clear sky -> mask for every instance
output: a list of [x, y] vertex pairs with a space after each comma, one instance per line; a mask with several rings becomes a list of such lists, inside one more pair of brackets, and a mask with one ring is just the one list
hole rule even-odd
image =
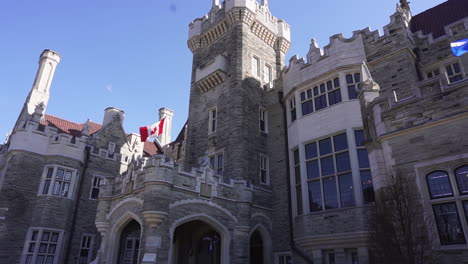
[[[126, 132], [138, 132], [138, 127], [157, 122], [159, 107], [174, 109], [173, 140], [186, 121], [188, 110], [192, 54], [187, 47], [188, 25], [193, 19], [204, 16], [211, 8], [212, 0], [1, 0], [0, 5], [0, 50], [2, 54], [0, 66], [0, 144], [11, 129], [18, 116], [35, 77], [39, 55], [45, 49], [51, 49], [61, 54], [62, 60], [58, 66], [52, 85], [47, 113], [82, 124], [88, 118], [98, 123], [102, 122], [104, 109], [110, 105], [124, 110], [126, 114], [124, 125]], [[294, 54], [304, 57], [307, 53], [311, 37], [316, 39], [321, 47], [327, 45], [332, 34], [343, 33], [345, 37], [351, 37], [352, 31], [368, 27], [381, 30], [390, 21], [389, 16], [394, 13], [398, 0], [269, 0], [269, 6], [273, 15], [287, 21], [291, 26], [292, 46], [286, 57], [287, 62]], [[412, 0], [410, 6], [414, 15], [443, 2], [443, 0]]]

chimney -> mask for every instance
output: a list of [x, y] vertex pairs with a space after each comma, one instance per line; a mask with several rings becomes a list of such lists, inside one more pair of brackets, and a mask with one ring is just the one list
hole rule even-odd
[[163, 107], [159, 109], [159, 120], [166, 118], [164, 122], [164, 126], [163, 133], [157, 137], [162, 146], [164, 146], [170, 143], [172, 141], [171, 140], [172, 120], [174, 112], [172, 110]]
[[107, 124], [111, 123], [114, 118], [118, 118], [121, 124], [123, 124], [123, 122], [125, 115], [124, 111], [116, 108], [114, 107], [109, 107], [105, 109], [104, 117], [102, 125], [103, 127], [109, 125]]

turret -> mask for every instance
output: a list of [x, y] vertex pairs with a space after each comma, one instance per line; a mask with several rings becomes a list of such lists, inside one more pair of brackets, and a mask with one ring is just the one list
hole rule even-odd
[[31, 90], [26, 100], [25, 104], [21, 113], [18, 121], [23, 121], [28, 120], [30, 116], [34, 116], [34, 120], [35, 119], [41, 118], [44, 114], [47, 107], [50, 92], [50, 88], [56, 68], [61, 58], [59, 54], [51, 50], [46, 49], [41, 53], [39, 61], [39, 65], [37, 73]]

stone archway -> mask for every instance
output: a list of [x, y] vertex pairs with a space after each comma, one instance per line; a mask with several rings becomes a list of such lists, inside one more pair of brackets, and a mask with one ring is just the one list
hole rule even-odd
[[136, 220], [131, 220], [123, 229], [120, 235], [119, 241], [118, 260], [117, 264], [138, 264], [139, 260], [141, 230], [140, 224]]
[[169, 264], [230, 264], [230, 255], [229, 253], [231, 238], [230, 234], [227, 228], [215, 219], [205, 214], [195, 214], [175, 220], [170, 229], [170, 237]]
[[262, 237], [259, 231], [257, 230], [251, 234], [250, 241], [250, 264], [260, 264], [264, 263], [264, 245]]
[[195, 220], [183, 224], [177, 227], [174, 232], [172, 244], [174, 248], [173, 253], [173, 264], [221, 264], [221, 238], [218, 232], [212, 227], [203, 221]]

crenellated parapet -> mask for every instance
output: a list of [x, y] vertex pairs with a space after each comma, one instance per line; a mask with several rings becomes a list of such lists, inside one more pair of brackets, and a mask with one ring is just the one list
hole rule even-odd
[[220, 5], [215, 3], [210, 12], [204, 17], [195, 19], [189, 26], [189, 34], [188, 47], [194, 52], [199, 49], [206, 47], [220, 38], [236, 23], [243, 23], [247, 24], [253, 34], [254, 34], [270, 46], [284, 53], [290, 48], [290, 26], [284, 21], [275, 17], [270, 13], [267, 2], [260, 4], [255, 0], [226, 0]]

